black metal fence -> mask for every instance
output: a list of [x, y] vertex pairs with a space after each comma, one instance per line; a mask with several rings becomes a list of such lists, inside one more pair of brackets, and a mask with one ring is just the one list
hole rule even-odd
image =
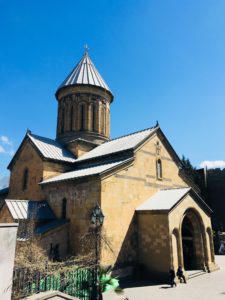
[[56, 290], [78, 298], [84, 300], [89, 300], [96, 299], [96, 290], [95, 286], [96, 278], [95, 269], [79, 267], [71, 271], [64, 272], [60, 272], [55, 274], [42, 273], [37, 271], [32, 271], [28, 269], [22, 268], [14, 270], [13, 287], [12, 300], [16, 300], [36, 293], [52, 290]]

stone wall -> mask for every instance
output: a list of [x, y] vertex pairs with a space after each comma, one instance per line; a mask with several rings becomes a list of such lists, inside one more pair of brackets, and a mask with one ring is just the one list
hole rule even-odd
[[14, 221], [11, 215], [11, 213], [10, 213], [6, 204], [4, 204], [4, 205], [0, 210], [0, 223], [13, 223]]
[[66, 218], [70, 221], [69, 230], [69, 236], [70, 250], [72, 254], [81, 254], [82, 250], [81, 244], [81, 240], [89, 230], [91, 225], [91, 213], [97, 202], [100, 204], [101, 199], [100, 198], [101, 194], [100, 192], [101, 188], [100, 184], [100, 180], [96, 178], [90, 177], [89, 179], [85, 178], [85, 180], [69, 181], [62, 183], [52, 184], [46, 185], [43, 189], [49, 204], [58, 218], [62, 217], [62, 205], [64, 197], [67, 203], [67, 214]]
[[167, 214], [153, 214], [146, 212], [138, 212], [138, 250], [138, 254], [140, 266], [142, 271], [150, 275], [155, 276], [150, 279], [154, 280], [157, 278], [161, 278], [166, 275], [167, 275], [170, 268], [170, 243], [168, 227], [168, 218]]
[[51, 249], [53, 250], [58, 244], [59, 248], [59, 256], [62, 258], [66, 257], [68, 253], [69, 241], [68, 228], [69, 224], [65, 224], [54, 229], [41, 235], [39, 239], [37, 240], [39, 245], [44, 249], [45, 249], [48, 255], [52, 254], [54, 253], [50, 253]]
[[[10, 176], [10, 181], [8, 199], [26, 199], [39, 200], [43, 200], [43, 195], [40, 186], [37, 184], [42, 180], [43, 174], [43, 164], [42, 160], [36, 150], [27, 139], [24, 144], [12, 168]], [[28, 170], [27, 181], [27, 186], [25, 189], [23, 188], [24, 184], [24, 173], [26, 169]]]
[[[12, 167], [10, 176], [10, 180], [9, 193], [7, 197], [8, 199], [35, 200], [44, 200], [41, 186], [39, 184], [42, 180], [59, 175], [70, 170], [72, 165], [64, 163], [59, 163], [52, 161], [44, 161], [38, 152], [31, 143], [27, 140], [24, 144], [19, 154]], [[27, 176], [27, 186], [24, 190], [24, 173], [26, 169], [28, 171]]]
[[[132, 165], [107, 178], [103, 179], [102, 184], [102, 209], [105, 216], [104, 229], [112, 246], [113, 252], [105, 249], [102, 253], [102, 261], [107, 264], [114, 264], [112, 263], [124, 264], [135, 263], [137, 256], [137, 237], [139, 233], [137, 233], [137, 221], [135, 215], [135, 209], [160, 189], [167, 188], [185, 187], [186, 183], [181, 179], [178, 173], [179, 169], [170, 154], [157, 135], [155, 135], [138, 150], [135, 155], [136, 159]], [[162, 178], [158, 179], [156, 175], [156, 160], [160, 157], [162, 164]], [[160, 151], [156, 152], [159, 145]]]
[[71, 165], [69, 164], [63, 163], [59, 163], [48, 161], [44, 161], [43, 164], [43, 180], [56, 176], [69, 171], [71, 170]]
[[94, 145], [90, 143], [87, 143], [81, 140], [74, 140], [67, 144], [67, 149], [72, 152], [75, 156], [77, 158], [86, 153], [90, 151], [94, 148]]

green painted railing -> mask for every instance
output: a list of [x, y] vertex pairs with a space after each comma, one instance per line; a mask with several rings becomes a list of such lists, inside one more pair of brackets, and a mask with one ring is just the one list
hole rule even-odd
[[13, 290], [13, 296], [15, 300], [16, 300], [17, 296], [22, 297], [28, 296], [37, 293], [45, 291], [54, 290], [60, 291], [69, 295], [77, 297], [83, 300], [90, 300], [96, 298], [93, 294], [96, 289], [94, 288], [95, 280], [95, 270], [86, 268], [76, 268], [74, 270], [62, 273], [54, 274], [46, 274], [39, 272], [32, 272], [26, 269], [17, 269], [14, 271]]

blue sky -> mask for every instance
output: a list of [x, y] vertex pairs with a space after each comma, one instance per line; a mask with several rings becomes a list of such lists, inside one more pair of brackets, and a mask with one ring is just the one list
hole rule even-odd
[[57, 103], [54, 97], [56, 89], [80, 59], [83, 53], [83, 45], [87, 43], [90, 49], [89, 53], [96, 66], [113, 91], [115, 99], [111, 109], [111, 136], [115, 137], [153, 126], [158, 119], [162, 129], [179, 155], [185, 154], [197, 168], [202, 161], [212, 161], [212, 165], [225, 165], [225, 141], [224, 137], [225, 125], [225, 0], [201, 0], [203, 1], [189, 0], [138, 0], [114, 0], [58, 1], [0, 0], [0, 30], [1, 36], [0, 61], [0, 177], [7, 175], [6, 167], [24, 136], [27, 128], [31, 129], [34, 133], [54, 138], [56, 127], [56, 115]]

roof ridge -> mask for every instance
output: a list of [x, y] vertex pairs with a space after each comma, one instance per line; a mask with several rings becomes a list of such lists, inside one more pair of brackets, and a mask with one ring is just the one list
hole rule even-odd
[[31, 133], [27, 133], [28, 136], [31, 137], [38, 138], [42, 138], [43, 140], [43, 138], [50, 141], [54, 142], [62, 146], [63, 146], [63, 145], [54, 139], [49, 138], [44, 136], [42, 136], [35, 134]]
[[116, 153], [121, 153], [129, 150], [136, 149], [139, 145], [145, 141], [158, 130], [159, 126], [154, 126], [148, 128], [137, 131], [123, 136], [121, 136], [106, 142], [96, 147], [90, 151], [79, 157], [76, 161], [77, 162], [92, 160], [101, 157], [105, 157], [109, 155], [112, 155]]
[[139, 133], [152, 129], [155, 129], [160, 126], [155, 127], [157, 126], [153, 126], [148, 128], [140, 130], [139, 130], [135, 132], [128, 134], [123, 135], [119, 137], [112, 139], [106, 142], [107, 143], [112, 142], [110, 141], [118, 140], [118, 139], [133, 135]]

